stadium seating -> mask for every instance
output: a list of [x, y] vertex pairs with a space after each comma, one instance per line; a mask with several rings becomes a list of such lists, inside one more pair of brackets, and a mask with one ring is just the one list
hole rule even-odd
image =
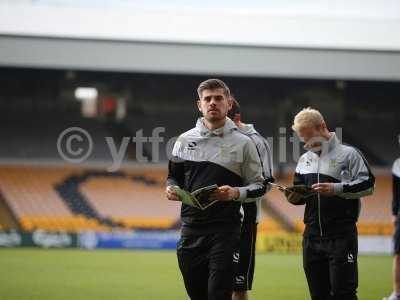
[[[39, 228], [51, 231], [78, 231], [85, 230], [108, 231], [116, 227], [120, 229], [140, 228], [153, 229], [161, 229], [174, 228], [178, 225], [180, 205], [174, 202], [166, 201], [163, 192], [166, 172], [165, 168], [131, 168], [114, 173], [110, 173], [101, 169], [93, 169], [66, 167], [3, 166], [0, 170], [0, 190], [3, 201], [10, 209], [17, 220], [21, 229], [29, 231]], [[362, 200], [362, 208], [358, 225], [360, 234], [377, 235], [385, 235], [392, 234], [393, 228], [391, 221], [391, 177], [387, 175], [378, 175], [376, 181], [376, 189], [374, 195]], [[266, 232], [280, 232], [288, 230], [288, 226], [296, 232], [300, 232], [305, 228], [302, 220], [305, 206], [293, 206], [286, 201], [282, 193], [274, 189], [266, 195], [264, 200], [274, 209], [262, 211], [261, 220], [259, 230]], [[290, 185], [292, 176], [285, 176], [277, 179], [280, 184]], [[6, 229], [13, 226], [0, 222], [1, 229]], [[60, 187], [64, 187], [66, 194], [61, 193]]]
[[52, 183], [62, 180], [62, 178], [68, 175], [71, 170], [66, 170], [62, 168], [41, 168], [19, 167], [8, 167], [6, 166], [1, 168], [0, 175], [0, 189], [5, 200], [18, 219], [24, 216], [44, 215], [58, 217], [68, 217], [73, 215], [71, 213], [53, 188]]
[[[0, 190], [5, 202], [18, 220], [21, 228], [28, 231], [38, 228], [54, 231], [64, 230], [69, 231], [91, 230], [104, 231], [109, 230], [113, 227], [126, 228], [170, 228], [175, 224], [179, 213], [179, 205], [165, 201], [163, 193], [164, 172], [150, 169], [129, 172], [111, 173], [103, 171], [74, 168], [46, 167], [21, 167], [5, 166], [0, 169]], [[71, 199], [60, 193], [58, 187], [71, 181], [72, 178], [78, 183], [76, 191], [85, 205], [73, 208], [70, 203]], [[82, 206], [93, 209], [94, 215], [87, 214]], [[74, 189], [70, 195], [75, 196]], [[112, 220], [106, 223], [105, 220]]]
[[100, 224], [96, 219], [87, 218], [86, 216], [76, 215], [77, 216], [63, 217], [41, 216], [24, 216], [19, 219], [21, 227], [25, 231], [31, 231], [35, 229], [41, 229], [49, 231], [53, 231], [57, 232], [60, 231], [75, 232], [87, 230], [99, 231], [110, 231], [111, 227], [104, 225]]

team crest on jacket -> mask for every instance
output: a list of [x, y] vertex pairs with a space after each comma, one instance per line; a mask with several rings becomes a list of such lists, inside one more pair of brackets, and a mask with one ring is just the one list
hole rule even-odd
[[219, 152], [219, 155], [223, 157], [227, 157], [229, 155], [230, 151], [230, 147], [229, 147], [226, 145], [221, 145]]
[[336, 168], [337, 167], [337, 163], [336, 159], [330, 159], [329, 162], [329, 167], [332, 168]]

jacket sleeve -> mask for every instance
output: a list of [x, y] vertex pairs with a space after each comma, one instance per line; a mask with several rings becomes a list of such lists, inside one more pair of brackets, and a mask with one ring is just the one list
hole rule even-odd
[[252, 140], [256, 146], [257, 153], [260, 159], [261, 168], [262, 170], [262, 174], [265, 180], [266, 188], [266, 192], [270, 191], [272, 187], [269, 183], [270, 183], [275, 181], [273, 177], [273, 165], [272, 154], [268, 141], [263, 138], [262, 136], [257, 133], [256, 135], [249, 136]]
[[354, 149], [349, 155], [348, 160], [348, 164], [350, 175], [349, 181], [334, 184], [334, 193], [340, 197], [347, 199], [356, 199], [367, 196], [372, 194], [374, 190], [375, 178], [370, 169], [367, 162], [363, 156], [358, 150]]
[[392, 213], [394, 216], [398, 216], [400, 197], [400, 178], [393, 174], [393, 190], [392, 209]]
[[262, 174], [261, 162], [255, 145], [250, 139], [245, 145], [243, 151], [243, 161], [241, 169], [244, 186], [242, 187], [238, 187], [240, 195], [237, 201], [244, 202], [253, 202], [257, 201], [257, 199], [265, 194], [266, 190], [265, 180]]
[[392, 188], [393, 193], [392, 206], [392, 215], [397, 216], [399, 211], [400, 203], [400, 159], [397, 159], [393, 165], [392, 174], [392, 183], [393, 181]]
[[[299, 166], [297, 166], [293, 177], [293, 185], [305, 185], [305, 183], [304, 176], [300, 173]], [[304, 197], [303, 199], [295, 204], [292, 205], [303, 205], [307, 202], [306, 201]]]
[[272, 184], [275, 180], [273, 176], [273, 162], [271, 149], [269, 145], [268, 141], [261, 137], [261, 141], [258, 148], [261, 150], [259, 150], [261, 157], [261, 161], [262, 165], [263, 175], [265, 179], [266, 184], [266, 190], [267, 192], [271, 190], [272, 186], [268, 184], [268, 183], [272, 182]]
[[168, 174], [166, 182], [167, 187], [168, 186], [179, 186], [180, 188], [184, 188], [184, 164], [183, 160], [178, 157], [177, 154], [177, 149], [179, 146], [179, 142], [176, 142], [174, 146], [171, 159], [169, 160], [168, 167]]
[[184, 188], [184, 163], [182, 162], [177, 162], [172, 159], [171, 159], [168, 164], [168, 174], [166, 182], [167, 187], [168, 186], [179, 186], [180, 188]]

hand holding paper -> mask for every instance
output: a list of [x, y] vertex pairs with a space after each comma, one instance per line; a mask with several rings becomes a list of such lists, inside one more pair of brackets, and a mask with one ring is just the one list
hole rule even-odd
[[334, 184], [332, 183], [317, 183], [313, 185], [312, 186], [312, 187], [315, 191], [327, 196], [331, 196], [334, 195]]
[[179, 200], [180, 201], [185, 204], [203, 210], [216, 203], [218, 200], [212, 198], [211, 196], [218, 188], [218, 186], [214, 184], [214, 185], [207, 186], [196, 190], [191, 193], [177, 186], [172, 187], [175, 191]]
[[303, 204], [306, 199], [307, 198], [311, 196], [316, 194], [317, 192], [312, 189], [312, 188], [305, 185], [296, 185], [289, 187], [287, 187], [273, 183], [269, 183], [273, 186], [276, 187], [282, 192], [286, 195], [285, 196], [290, 203], [296, 205]]
[[171, 201], [179, 201], [178, 195], [177, 194], [173, 186], [167, 186], [165, 191], [167, 199]]
[[239, 190], [236, 188], [232, 187], [228, 185], [225, 185], [220, 187], [216, 190], [210, 195], [210, 199], [222, 201], [230, 201], [239, 198], [240, 194]]

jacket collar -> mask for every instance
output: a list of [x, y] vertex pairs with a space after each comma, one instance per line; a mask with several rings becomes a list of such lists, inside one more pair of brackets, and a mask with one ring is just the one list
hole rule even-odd
[[330, 152], [340, 144], [340, 141], [336, 135], [336, 133], [335, 132], [331, 132], [331, 136], [327, 142], [326, 141], [327, 145], [328, 149], [327, 147], [328, 152]]
[[[312, 152], [318, 155], [318, 156], [322, 156], [329, 153], [333, 150], [341, 143], [337, 136], [336, 136], [335, 132], [331, 132], [331, 135], [329, 139], [322, 142], [322, 146], [320, 151], [314, 152]], [[311, 152], [313, 151], [308, 150]]]
[[242, 126], [237, 128], [239, 129], [238, 130], [247, 135], [254, 134], [258, 133], [257, 132], [255, 129], [253, 124], [250, 124], [242, 123]]
[[227, 117], [224, 126], [221, 127], [213, 130], [208, 129], [204, 124], [203, 120], [205, 119], [202, 117], [197, 120], [196, 124], [196, 128], [199, 132], [201, 136], [206, 137], [219, 136], [221, 137], [233, 131], [233, 130], [237, 130], [237, 128], [233, 121]]

